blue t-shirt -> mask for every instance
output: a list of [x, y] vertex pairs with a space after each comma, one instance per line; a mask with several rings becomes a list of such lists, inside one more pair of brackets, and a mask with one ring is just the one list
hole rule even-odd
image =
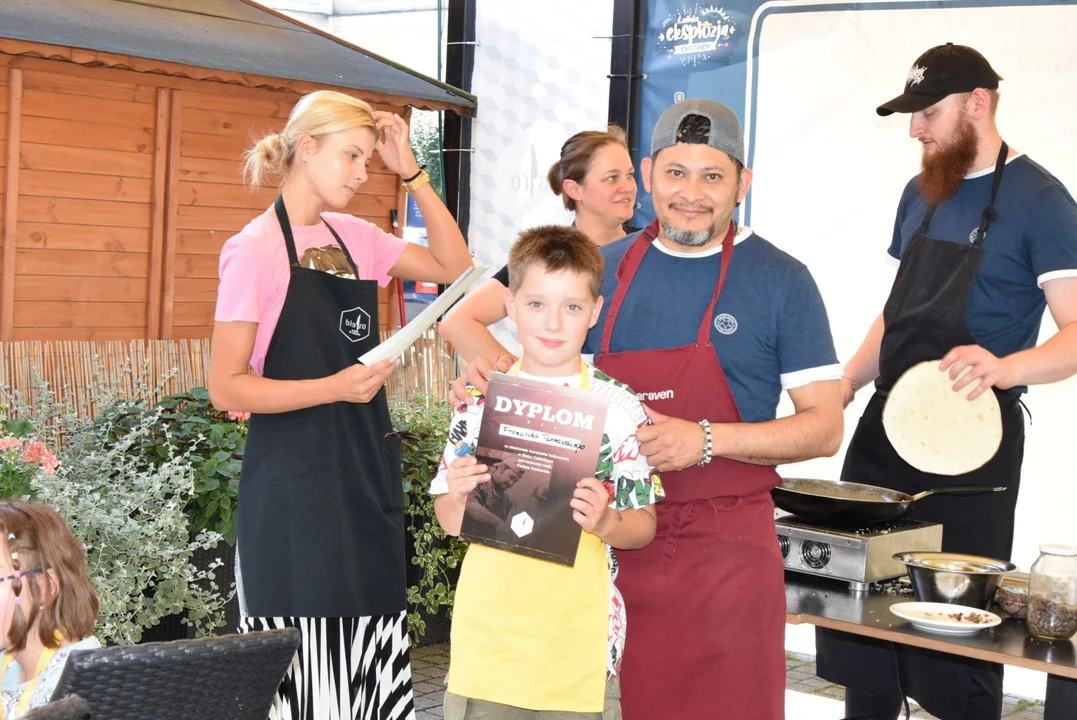
[[[782, 390], [795, 388], [815, 381], [841, 378], [823, 299], [807, 267], [744, 227], [738, 234], [726, 281], [710, 324], [710, 336], [743, 422], [760, 422], [774, 419]], [[673, 254], [656, 240], [647, 252], [626, 295], [611, 338], [611, 352], [671, 348], [695, 343], [700, 325], [720, 276], [721, 250], [697, 254]], [[602, 294], [606, 299], [597, 325], [590, 331], [583, 352], [599, 353], [602, 333], [617, 284], [616, 273], [624, 254], [638, 236], [638, 232], [601, 247], [606, 266]]]
[[[1077, 276], [1077, 205], [1065, 187], [1040, 165], [1023, 155], [1008, 160], [995, 203], [998, 218], [990, 224], [983, 246], [982, 260], [966, 307], [966, 322], [974, 341], [1000, 358], [1036, 345], [1046, 303], [1042, 284], [1056, 277]], [[926, 234], [933, 239], [965, 243], [972, 242], [992, 186], [993, 168], [967, 177], [954, 195], [937, 208]], [[928, 207], [914, 178], [907, 184], [899, 204], [890, 254], [899, 260], [920, 226]]]

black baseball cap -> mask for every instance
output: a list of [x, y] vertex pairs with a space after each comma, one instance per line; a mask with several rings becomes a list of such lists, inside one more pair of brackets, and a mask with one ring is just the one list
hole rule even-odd
[[978, 88], [993, 90], [998, 88], [1001, 76], [997, 74], [983, 55], [971, 47], [948, 43], [928, 49], [916, 60], [909, 72], [903, 93], [877, 108], [877, 112], [881, 117], [896, 113], [914, 113], [925, 109], [952, 94], [970, 92]]

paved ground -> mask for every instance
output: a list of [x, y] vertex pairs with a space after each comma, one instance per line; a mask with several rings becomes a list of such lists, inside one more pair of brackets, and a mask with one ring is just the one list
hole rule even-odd
[[[836, 701], [833, 713], [826, 709], [826, 714], [815, 712], [794, 716], [806, 720], [837, 720], [842, 717], [844, 694], [844, 688], [827, 682], [816, 676], [814, 656], [787, 653], [787, 718], [794, 717], [792, 710], [798, 700], [796, 694], [830, 698]], [[1038, 703], [1007, 695], [1004, 701], [1003, 717], [1009, 720], [1043, 720], [1043, 705]], [[911, 703], [911, 717], [920, 720], [933, 720], [935, 717]]]
[[[787, 653], [787, 720], [839, 720], [842, 716], [843, 688], [828, 683], [816, 677], [813, 656]], [[444, 680], [449, 660], [449, 645], [443, 644], [416, 649], [412, 653], [412, 668], [417, 720], [442, 720], [441, 708]], [[1042, 720], [1043, 706], [1019, 698], [1007, 696], [1003, 716], [1008, 720]], [[921, 720], [929, 720], [934, 717], [914, 706], [912, 717]]]

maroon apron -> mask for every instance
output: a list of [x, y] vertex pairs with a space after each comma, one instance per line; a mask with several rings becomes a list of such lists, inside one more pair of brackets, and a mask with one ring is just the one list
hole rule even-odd
[[[666, 499], [657, 505], [657, 531], [654, 541], [642, 550], [617, 551], [620, 569], [617, 582], [626, 602], [628, 628], [621, 677], [622, 709], [625, 720], [655, 720], [659, 718], [711, 718], [782, 720], [784, 712], [785, 665], [784, 658], [785, 599], [783, 566], [776, 537], [773, 505], [768, 491], [781, 481], [773, 467], [748, 464], [716, 456], [706, 467], [693, 466], [679, 471], [661, 473]], [[642, 394], [669, 398], [646, 402], [664, 415], [694, 422], [704, 419], [714, 423], [742, 421], [709, 335], [712, 319], [733, 255], [735, 230], [733, 224], [723, 241], [720, 278], [694, 344], [668, 349], [610, 352], [610, 341], [621, 305], [642, 260], [657, 235], [657, 223], [652, 223], [630, 247], [617, 270], [618, 284], [605, 323], [595, 366]]]

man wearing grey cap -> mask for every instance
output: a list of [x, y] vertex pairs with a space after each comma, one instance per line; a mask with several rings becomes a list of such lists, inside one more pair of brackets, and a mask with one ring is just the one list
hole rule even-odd
[[[643, 231], [605, 245], [604, 307], [584, 346], [600, 370], [629, 385], [646, 406], [651, 420], [637, 431], [640, 450], [661, 472], [667, 495], [657, 512], [657, 536], [645, 549], [617, 552], [618, 578], [627, 609], [626, 643], [621, 674], [622, 712], [625, 720], [651, 720], [713, 718], [780, 720], [784, 718], [785, 660], [784, 653], [785, 604], [783, 564], [777, 541], [770, 490], [781, 481], [773, 466], [837, 453], [842, 433], [840, 371], [822, 298], [807, 267], [733, 220], [736, 208], [749, 190], [753, 172], [746, 167], [741, 123], [730, 109], [714, 101], [695, 99], [676, 104], [663, 113], [652, 135], [651, 154], [641, 165], [645, 187], [651, 194], [657, 219]], [[467, 366], [467, 382], [485, 392], [485, 378], [504, 358], [480, 358]], [[776, 420], [776, 406], [783, 391], [789, 394], [796, 413]], [[453, 385], [456, 402], [473, 402], [460, 379]]]
[[[1000, 76], [976, 49], [950, 43], [923, 52], [909, 71], [903, 93], [877, 109], [879, 116], [901, 113], [910, 115], [910, 135], [923, 145], [921, 174], [909, 181], [900, 200], [889, 253], [901, 263], [885, 307], [845, 369], [842, 384], [846, 406], [858, 389], [874, 381], [875, 389], [850, 443], [841, 479], [881, 486], [912, 494], [943, 485], [1005, 486], [1007, 491], [960, 498], [933, 496], [915, 504], [911, 519], [943, 523], [943, 551], [1010, 559], [1024, 440], [1024, 422], [1019, 399], [1027, 385], [1056, 382], [1077, 373], [1077, 206], [1065, 187], [1043, 167], [1004, 143], [995, 123]], [[818, 674], [825, 679], [846, 685], [846, 716], [890, 720], [897, 718], [906, 693], [941, 720], [978, 720], [1000, 717], [1002, 709], [1002, 666], [900, 645], [896, 646], [825, 629], [817, 629]], [[971, 398], [993, 391], [1002, 411], [1003, 437], [997, 454], [979, 470], [945, 479], [916, 470], [894, 451], [882, 425], [882, 409], [889, 389], [906, 370], [924, 361], [933, 361], [955, 381], [953, 388]], [[1040, 346], [1036, 345], [1044, 309], [1049, 309], [1061, 331]]]
[[[727, 106], [695, 98], [673, 105], [658, 119], [641, 173], [658, 217], [647, 229], [602, 247], [606, 265], [603, 310], [585, 345], [599, 369], [628, 384], [644, 400], [653, 423], [638, 429], [639, 448], [662, 474], [668, 497], [658, 511], [657, 538], [644, 549], [618, 552], [629, 625], [621, 678], [622, 710], [626, 720], [723, 717], [777, 720], [784, 717], [784, 577], [769, 491], [781, 481], [773, 466], [836, 453], [841, 437], [840, 372], [822, 299], [807, 267], [734, 220], [735, 209], [749, 190], [753, 172], [746, 167], [741, 123]], [[775, 419], [781, 392], [789, 393], [796, 414]]]

